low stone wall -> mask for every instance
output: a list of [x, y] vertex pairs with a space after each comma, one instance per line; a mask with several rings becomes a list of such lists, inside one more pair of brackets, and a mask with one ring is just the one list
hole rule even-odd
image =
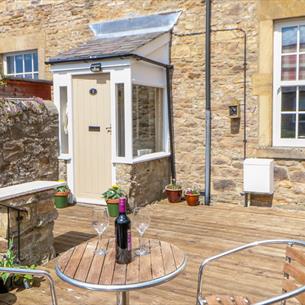
[[163, 191], [164, 187], [169, 183], [170, 175], [170, 158], [164, 158], [162, 159], [149, 161], [133, 164], [116, 164], [116, 171], [117, 183], [127, 192], [129, 200], [129, 204], [131, 208], [139, 206], [143, 206], [147, 204], [160, 199], [164, 196]]
[[58, 117], [56, 108], [52, 102], [39, 99], [0, 99], [0, 187], [37, 180], [58, 180], [58, 162], [57, 158], [58, 152]]
[[55, 250], [53, 244], [53, 231], [54, 221], [58, 215], [57, 211], [54, 206], [53, 199], [54, 190], [48, 190], [11, 199], [2, 201], [0, 203], [0, 252], [4, 252], [6, 251], [8, 239], [14, 238], [14, 247], [17, 253], [18, 243], [18, 224], [17, 220], [18, 212], [15, 210], [9, 208], [9, 218], [7, 207], [3, 207], [3, 205], [20, 209], [20, 214], [21, 218], [20, 223], [20, 259], [22, 264], [42, 264], [55, 257]]

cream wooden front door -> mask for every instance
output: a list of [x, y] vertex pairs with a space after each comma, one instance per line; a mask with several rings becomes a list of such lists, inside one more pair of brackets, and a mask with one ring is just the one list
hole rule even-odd
[[109, 74], [96, 74], [92, 75], [73, 76], [73, 109], [74, 131], [74, 190], [77, 201], [82, 202], [95, 203], [102, 202], [101, 195], [106, 189], [110, 187], [112, 182], [111, 143], [110, 83], [110, 78]]

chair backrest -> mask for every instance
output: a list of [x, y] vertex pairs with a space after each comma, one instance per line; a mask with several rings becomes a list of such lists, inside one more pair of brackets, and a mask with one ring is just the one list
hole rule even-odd
[[55, 289], [55, 283], [49, 272], [48, 272], [44, 270], [31, 269], [13, 268], [0, 267], [0, 273], [5, 272], [11, 274], [21, 274], [26, 275], [24, 274], [29, 274], [34, 276], [43, 277], [48, 280], [49, 284], [51, 299], [51, 304], [54, 305], [58, 305], [57, 300]]
[[[288, 292], [294, 290], [299, 287], [305, 285], [305, 253], [303, 249], [302, 250], [294, 247], [289, 244], [286, 248], [286, 261], [284, 264], [283, 273], [284, 271], [284, 277], [283, 281], [282, 286], [283, 291]], [[294, 297], [303, 305], [305, 305], [305, 293], [302, 293]]]

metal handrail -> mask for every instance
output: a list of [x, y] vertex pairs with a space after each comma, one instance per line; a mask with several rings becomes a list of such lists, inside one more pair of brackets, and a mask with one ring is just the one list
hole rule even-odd
[[[286, 244], [291, 246], [296, 245], [305, 247], [305, 242], [300, 240], [290, 240], [284, 239], [282, 240], [265, 240], [257, 241], [243, 245], [221, 253], [217, 255], [208, 258], [203, 261], [199, 267], [197, 292], [196, 303], [198, 305], [206, 304], [205, 299], [202, 295], [203, 273], [207, 265], [211, 262], [232, 254], [251, 248], [259, 246], [275, 244]], [[275, 296], [263, 301], [253, 304], [254, 305], [268, 305], [294, 297], [304, 292], [305, 292], [305, 285], [292, 291], [288, 292]]]
[[16, 219], [17, 223], [17, 233], [18, 231], [17, 240], [18, 247], [17, 250], [17, 256], [20, 263], [21, 260], [21, 256], [20, 252], [21, 244], [20, 236], [21, 226], [21, 222], [23, 218], [20, 214], [21, 212], [25, 212], [28, 213], [27, 209], [25, 208], [16, 207], [8, 205], [2, 204], [0, 202], [0, 207], [8, 208], [7, 209], [7, 239], [10, 240], [10, 209], [14, 211], [17, 211], [17, 215]]
[[0, 273], [2, 272], [6, 272], [12, 274], [29, 274], [35, 276], [41, 276], [47, 279], [49, 283], [52, 305], [58, 305], [57, 300], [55, 289], [55, 283], [49, 272], [42, 270], [25, 269], [11, 268], [4, 268], [0, 267]]

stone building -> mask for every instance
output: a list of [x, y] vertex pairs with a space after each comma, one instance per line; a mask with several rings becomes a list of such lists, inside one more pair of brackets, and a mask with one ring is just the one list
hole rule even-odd
[[[170, 63], [173, 138], [177, 179], [183, 186], [204, 185], [204, 104], [204, 38], [205, 3], [201, 0], [146, 0], [142, 1], [126, 0], [34, 0], [9, 0], [0, 2], [0, 49], [3, 72], [11, 76], [51, 79], [54, 72], [54, 101], [60, 111], [61, 173], [66, 175], [71, 188], [75, 188], [76, 181], [84, 169], [75, 165], [75, 161], [71, 155], [77, 142], [88, 148], [85, 160], [92, 158], [90, 146], [95, 143], [85, 133], [71, 144], [71, 138], [78, 134], [72, 121], [76, 119], [68, 109], [74, 96], [79, 102], [78, 114], [84, 114], [89, 105], [80, 103], [84, 100], [81, 91], [93, 95], [110, 87], [111, 113], [104, 117], [105, 127], [112, 127], [112, 135], [96, 153], [107, 153], [110, 161], [103, 167], [96, 161], [96, 166], [107, 183], [118, 182], [128, 190], [131, 197], [139, 200], [133, 204], [140, 204], [159, 198], [170, 176], [169, 131], [166, 118], [167, 105], [166, 67]], [[245, 146], [247, 157], [267, 158], [275, 160], [275, 193], [270, 198], [273, 204], [303, 204], [305, 191], [304, 148], [305, 116], [303, 94], [305, 23], [305, 0], [212, 0], [212, 9], [212, 201], [243, 204], [243, 165]], [[81, 45], [92, 42], [96, 34], [106, 35], [105, 24], [112, 25], [108, 21], [137, 20], [137, 16], [167, 16], [159, 13], [178, 13], [177, 20], [165, 31], [162, 18], [160, 35], [155, 35], [157, 26], [149, 33], [144, 25], [140, 45], [135, 45], [139, 40], [133, 40], [131, 49], [126, 50], [127, 42], [121, 37], [114, 48], [103, 53], [103, 58], [94, 58], [88, 53], [83, 57], [76, 57], [85, 50]], [[95, 84], [89, 81], [95, 73], [90, 71], [91, 63], [110, 74], [95, 78]], [[247, 78], [244, 84], [243, 30], [246, 34]], [[241, 117], [233, 118], [229, 116], [229, 108], [232, 104], [240, 108]], [[87, 127], [96, 135], [100, 124], [97, 120]], [[109, 68], [109, 62], [118, 75], [114, 83]], [[133, 145], [139, 145], [134, 136], [145, 138], [138, 149], [132, 149]], [[92, 75], [86, 79], [80, 76], [73, 78], [75, 71], [83, 71], [83, 75]], [[122, 79], [120, 72], [123, 66], [131, 68]], [[77, 94], [72, 92], [72, 82], [75, 89], [85, 87]], [[144, 118], [145, 108], [150, 109], [155, 108]], [[155, 62], [143, 63], [143, 56]], [[133, 115], [136, 108], [141, 121]], [[126, 29], [128, 36], [132, 36], [132, 29]], [[129, 158], [121, 159], [123, 153], [129, 154]], [[75, 168], [76, 174], [72, 172], [72, 186], [70, 168]], [[243, 96], [246, 84], [246, 106]], [[104, 148], [110, 146], [112, 151], [105, 152]], [[123, 48], [127, 53], [122, 54], [117, 51]], [[104, 58], [111, 53], [112, 60]], [[156, 61], [165, 65], [157, 67]], [[77, 183], [85, 184], [90, 180], [86, 180]], [[244, 126], [246, 126], [246, 140], [244, 136]], [[86, 189], [80, 197], [86, 197]], [[138, 58], [127, 57], [136, 54]], [[116, 137], [119, 130], [122, 137]], [[47, 60], [53, 65], [45, 65]], [[163, 116], [165, 120], [155, 120]], [[90, 168], [84, 163], [85, 170]], [[137, 33], [142, 33], [138, 26]]]

